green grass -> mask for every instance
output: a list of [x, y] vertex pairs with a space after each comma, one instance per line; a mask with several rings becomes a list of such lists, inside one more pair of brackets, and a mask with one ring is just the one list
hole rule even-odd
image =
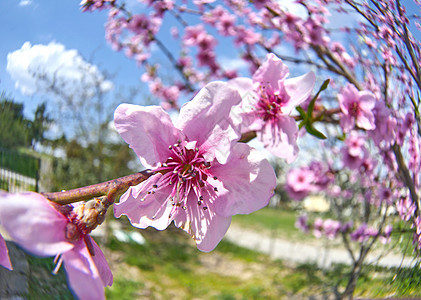
[[[236, 245], [224, 239], [210, 254], [198, 251], [193, 240], [180, 229], [171, 226], [166, 231], [158, 231], [150, 228], [140, 231], [147, 241], [144, 245], [120, 242], [114, 238], [109, 239], [106, 245], [102, 246], [114, 275], [114, 285], [106, 288], [107, 299], [209, 299], [213, 300], [226, 299], [240, 300], [245, 299], [296, 299], [325, 296], [332, 298], [335, 286], [340, 291], [344, 291], [350, 266], [334, 265], [328, 270], [321, 270], [314, 264], [294, 264], [277, 260], [273, 261], [268, 256]], [[421, 268], [407, 269], [390, 269], [367, 266], [363, 270], [354, 295], [362, 298], [411, 297], [421, 297], [419, 290], [421, 275]], [[294, 226], [296, 214], [292, 211], [274, 210], [268, 208], [251, 215], [235, 217], [234, 224], [270, 232], [274, 230], [286, 236], [297, 234], [303, 236]], [[56, 277], [60, 281], [50, 281], [49, 285], [44, 282], [43, 268], [49, 275], [54, 266], [51, 259], [30, 258], [30, 265], [37, 270], [30, 284], [32, 299], [37, 299], [38, 294], [43, 299], [72, 299], [66, 283], [63, 267]], [[137, 230], [124, 222], [122, 227], [128, 230]]]
[[[127, 299], [136, 292], [132, 290], [136, 285], [133, 281], [135, 277], [138, 282], [138, 288], [150, 298], [203, 299], [279, 299], [279, 294], [272, 287], [267, 272], [277, 273], [279, 267], [275, 267], [268, 257], [250, 250], [244, 249], [224, 241], [211, 253], [205, 253], [198, 251], [191, 239], [182, 231], [173, 228], [167, 231], [161, 232], [150, 230], [142, 231], [149, 242], [145, 245], [141, 245], [122, 243], [112, 239], [108, 245], [110, 250], [121, 253], [121, 260], [118, 269], [123, 262], [126, 266], [117, 271], [116, 278], [119, 278], [111, 288], [107, 288], [107, 296], [111, 299], [125, 299], [120, 297], [128, 284]], [[259, 264], [260, 272], [253, 272], [253, 268]], [[137, 276], [128, 276], [129, 271]]]
[[27, 258], [29, 266], [28, 282], [29, 292], [28, 299], [39, 300], [37, 299], [56, 300], [70, 300], [74, 298], [68, 287], [64, 267], [62, 266], [57, 274], [52, 274], [52, 270], [54, 270], [55, 265], [52, 258], [41, 258], [29, 255], [27, 255]]
[[294, 238], [301, 237], [305, 234], [295, 227], [295, 223], [297, 215], [295, 211], [287, 209], [275, 208], [277, 209], [266, 207], [262, 209], [247, 215], [235, 215], [233, 218], [233, 223], [241, 226], [246, 228], [253, 229], [257, 231], [261, 230], [267, 234], [272, 234], [287, 238]]
[[[166, 231], [145, 230], [141, 232], [148, 241], [146, 245], [126, 244], [112, 239], [107, 247], [114, 253], [120, 253], [120, 259], [114, 272], [116, 280], [112, 288], [107, 288], [107, 299], [132, 299], [138, 297], [153, 299], [270, 299], [307, 298], [311, 296], [332, 296], [336, 285], [340, 291], [345, 289], [347, 275], [350, 267], [345, 265], [335, 265], [329, 270], [321, 270], [314, 264], [302, 264], [294, 265], [289, 262], [273, 261], [266, 255], [242, 248], [224, 240], [210, 253], [199, 252], [189, 237], [180, 230], [172, 228]], [[419, 290], [421, 270], [376, 268], [369, 266], [364, 270], [358, 283], [355, 295], [359, 297], [421, 297]]]

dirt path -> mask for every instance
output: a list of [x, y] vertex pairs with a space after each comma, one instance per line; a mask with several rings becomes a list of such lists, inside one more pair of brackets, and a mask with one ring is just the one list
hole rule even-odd
[[[327, 248], [322, 246], [322, 243], [319, 245], [302, 242], [293, 242], [285, 239], [267, 236], [257, 232], [246, 229], [234, 224], [229, 229], [225, 237], [228, 240], [240, 246], [264, 253], [275, 259], [280, 259], [297, 263], [303, 263], [308, 262], [317, 263], [318, 267], [327, 268], [333, 263], [340, 263], [351, 264], [351, 259], [349, 254], [345, 249], [337, 248]], [[379, 252], [368, 256], [367, 263], [372, 263], [386, 267], [412, 266], [415, 263], [411, 257], [407, 257], [403, 258], [402, 255], [388, 254], [379, 259]]]

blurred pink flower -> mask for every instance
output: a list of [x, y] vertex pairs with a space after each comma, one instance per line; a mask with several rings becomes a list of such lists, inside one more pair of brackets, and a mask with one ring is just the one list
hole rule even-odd
[[289, 196], [293, 199], [299, 201], [303, 200], [310, 193], [315, 191], [314, 185], [315, 177], [314, 172], [306, 168], [297, 168], [289, 171], [287, 175], [286, 182], [286, 188]]
[[288, 79], [289, 71], [288, 67], [277, 57], [271, 53], [267, 55], [266, 60], [253, 75], [253, 79], [247, 78], [236, 78], [229, 81], [230, 85], [238, 90], [243, 99], [242, 103], [237, 109], [233, 111], [234, 117], [242, 126], [241, 132], [256, 131], [258, 137], [263, 143], [266, 149], [274, 155], [285, 159], [291, 163], [296, 157], [298, 153], [297, 139], [298, 127], [295, 120], [290, 116], [294, 109], [308, 98], [315, 84], [315, 77], [314, 73], [310, 72], [302, 76]]
[[344, 131], [347, 132], [354, 128], [355, 125], [363, 129], [370, 130], [375, 129], [375, 120], [373, 111], [375, 107], [376, 103], [376, 99], [373, 93], [366, 91], [360, 91], [353, 85], [348, 83], [342, 91], [338, 96], [339, 103], [342, 113], [340, 124]]
[[0, 265], [10, 270], [12, 270], [13, 269], [11, 263], [9, 256], [8, 251], [5, 240], [4, 239], [0, 233]]
[[326, 236], [328, 239], [333, 240], [337, 235], [340, 232], [342, 225], [339, 221], [330, 219], [325, 219], [323, 225], [323, 232]]
[[297, 201], [301, 201], [311, 193], [316, 193], [326, 188], [330, 184], [331, 180], [329, 175], [329, 171], [318, 162], [312, 162], [307, 166], [291, 169], [287, 173], [285, 188], [289, 196], [293, 199]]
[[12, 194], [0, 192], [0, 221], [7, 232], [16, 243], [29, 252], [41, 256], [55, 256], [58, 260], [57, 271], [63, 261], [67, 273], [70, 287], [79, 299], [105, 299], [103, 286], [112, 284], [113, 278], [103, 253], [93, 239], [87, 233], [87, 228], [77, 215], [77, 208], [70, 205], [61, 206], [51, 202], [41, 195], [31, 192]]
[[319, 218], [316, 218], [313, 224], [313, 234], [316, 238], [320, 238], [322, 236], [323, 224], [323, 219]]
[[182, 107], [177, 121], [174, 126], [169, 115], [157, 106], [145, 107], [127, 104], [120, 105], [115, 112], [115, 124], [118, 132], [136, 153], [144, 166], [152, 170], [154, 174], [147, 180], [129, 189], [114, 206], [116, 216], [126, 215], [134, 226], [141, 228], [152, 226], [160, 230], [165, 229], [172, 222], [190, 234], [195, 240], [199, 249], [203, 251], [210, 251], [215, 248], [226, 232], [230, 224], [232, 215], [250, 213], [267, 205], [276, 185], [276, 180], [274, 172], [268, 161], [262, 158], [257, 151], [242, 143], [236, 143], [239, 138], [239, 133], [228, 117], [232, 107], [241, 101], [240, 95], [226, 83], [214, 82], [205, 86], [193, 99]]

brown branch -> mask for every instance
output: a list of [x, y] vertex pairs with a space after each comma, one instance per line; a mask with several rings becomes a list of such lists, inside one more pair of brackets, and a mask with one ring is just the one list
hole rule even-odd
[[413, 180], [412, 179], [409, 171], [406, 165], [403, 157], [401, 151], [400, 147], [396, 144], [395, 143], [392, 147], [399, 169], [399, 172], [402, 178], [402, 180], [408, 188], [410, 193], [411, 199], [415, 206], [415, 215], [419, 217], [420, 210], [418, 201], [418, 197]]
[[81, 201], [93, 199], [94, 197], [98, 197], [106, 195], [108, 197], [108, 201], [112, 203], [130, 187], [138, 184], [147, 179], [154, 174], [149, 170], [148, 170], [104, 182], [88, 186], [61, 192], [41, 193], [44, 196], [51, 201], [63, 205]]

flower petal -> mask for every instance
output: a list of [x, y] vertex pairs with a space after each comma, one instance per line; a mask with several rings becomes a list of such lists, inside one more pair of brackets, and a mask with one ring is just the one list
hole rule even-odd
[[375, 123], [375, 119], [373, 113], [370, 111], [367, 112], [361, 111], [356, 120], [356, 124], [360, 127], [367, 130], [374, 130], [376, 126]]
[[[205, 252], [209, 252], [213, 250], [222, 239], [227, 231], [231, 222], [231, 217], [221, 216], [217, 214], [210, 208], [205, 210], [203, 207], [197, 204], [197, 195], [193, 192], [188, 195], [186, 210], [178, 210], [177, 214], [174, 220], [175, 225], [181, 228], [188, 233], [195, 239], [198, 249]], [[204, 203], [208, 202], [208, 194], [202, 193], [205, 199]]]
[[92, 239], [88, 234], [85, 239], [89, 239], [93, 247], [94, 252], [95, 256], [91, 256], [93, 260], [98, 271], [100, 277], [104, 286], [111, 286], [113, 282], [113, 276], [111, 270], [105, 257], [102, 251], [95, 241], [96, 240]]
[[373, 93], [372, 93], [368, 91], [360, 91], [359, 94], [360, 98], [359, 99], [359, 107], [365, 111], [372, 111], [374, 108], [376, 104], [376, 99]]
[[144, 166], [148, 168], [155, 167], [158, 162], [164, 162], [169, 156], [169, 146], [175, 143], [183, 137], [179, 130], [175, 128], [168, 114], [160, 106], [141, 106], [129, 104], [122, 104], [117, 107], [114, 116], [114, 120], [116, 128], [119, 133], [135, 152]]
[[289, 74], [289, 70], [287, 66], [283, 64], [282, 60], [272, 53], [266, 55], [266, 60], [256, 71], [253, 76], [253, 81], [265, 85], [270, 84], [273, 89], [277, 89], [279, 81], [283, 81]]
[[298, 77], [286, 79], [284, 82], [284, 86], [287, 93], [290, 97], [290, 99], [287, 104], [283, 107], [283, 111], [287, 114], [290, 114], [293, 110], [296, 107], [306, 100], [310, 96], [315, 84], [316, 78], [314, 72], [310, 72], [306, 74]]
[[[172, 205], [167, 201], [172, 189], [164, 186], [162, 188], [157, 190], [152, 187], [159, 182], [163, 175], [161, 173], [157, 173], [138, 185], [130, 188], [120, 197], [120, 202], [115, 204], [114, 205], [114, 212], [116, 217], [120, 217], [122, 215], [126, 215], [133, 226], [143, 229], [150, 226], [154, 227], [159, 230], [163, 230], [166, 229], [172, 220], [169, 216], [172, 208]], [[154, 189], [154, 193], [149, 193]]]
[[211, 168], [212, 175], [216, 176], [217, 180], [209, 179], [212, 185], [216, 185], [218, 181], [222, 183], [224, 189], [218, 188], [218, 197], [214, 204], [216, 213], [223, 216], [231, 216], [237, 214], [248, 214], [264, 207], [268, 204], [276, 186], [276, 177], [272, 167], [266, 159], [256, 150], [246, 144], [238, 143], [233, 148], [230, 157], [225, 165], [217, 165]]
[[66, 241], [65, 234], [65, 228], [68, 220], [51, 206], [46, 198], [39, 194], [30, 192], [13, 194], [5, 193], [0, 193], [0, 221], [5, 229], [15, 242], [28, 251], [37, 255], [44, 256], [52, 256], [70, 250], [74, 245]]
[[263, 143], [266, 149], [276, 156], [282, 158], [286, 159], [287, 163], [294, 161], [298, 154], [297, 137], [298, 131], [298, 127], [295, 120], [290, 117], [286, 116], [284, 117], [279, 117], [276, 122], [270, 123], [266, 123], [262, 131], [257, 132], [257, 136]]
[[213, 82], [208, 84], [203, 88], [199, 92], [192, 100], [182, 106], [177, 122], [175, 126], [183, 132], [189, 141], [197, 141], [198, 147], [203, 150], [202, 152], [206, 160], [211, 161], [215, 158], [223, 164], [229, 154], [229, 150], [232, 144], [239, 139], [240, 134], [230, 117], [230, 112], [233, 106], [241, 102], [241, 98], [238, 92], [226, 83], [222, 82]]
[[73, 292], [74, 292], [78, 299], [82, 300], [101, 299], [105, 299], [104, 287], [98, 271], [92, 258], [83, 240], [75, 243], [75, 247], [62, 255], [64, 265], [68, 278], [69, 285]]
[[12, 270], [13, 269], [11, 263], [8, 253], [8, 251], [5, 240], [4, 239], [0, 233], [0, 265], [10, 270]]
[[231, 87], [236, 89], [239, 93], [242, 99], [241, 104], [235, 105], [231, 111], [230, 116], [233, 121], [234, 125], [237, 126], [238, 130], [242, 133], [248, 132], [254, 130], [261, 130], [263, 122], [260, 117], [256, 112], [256, 108], [258, 103], [258, 95], [254, 91], [253, 81], [249, 78], [238, 77], [240, 78], [231, 79], [228, 83]]

